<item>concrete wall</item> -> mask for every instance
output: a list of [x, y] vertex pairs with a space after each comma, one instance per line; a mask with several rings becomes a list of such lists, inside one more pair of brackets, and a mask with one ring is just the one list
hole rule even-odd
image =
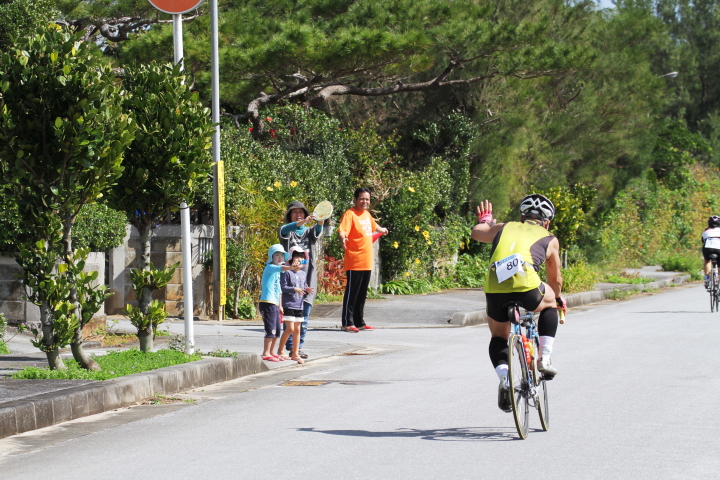
[[[151, 261], [156, 268], [162, 268], [180, 262], [169, 284], [165, 287], [154, 291], [153, 298], [163, 301], [170, 316], [184, 316], [184, 295], [182, 283], [182, 271], [181, 225], [160, 225], [154, 230], [152, 242]], [[138, 305], [130, 280], [130, 269], [139, 267], [139, 259], [141, 252], [139, 233], [135, 227], [128, 226], [124, 244], [112, 250], [109, 257], [109, 286], [114, 295], [105, 302], [108, 313], [120, 314], [126, 304]], [[212, 315], [212, 279], [209, 272], [202, 267], [203, 255], [212, 249], [213, 226], [203, 225], [191, 225], [191, 253], [193, 288], [193, 315], [203, 317]]]
[[[21, 282], [15, 275], [21, 274], [22, 270], [13, 257], [0, 256], [0, 312], [3, 313], [9, 323], [16, 324], [21, 322], [30, 323], [39, 323], [39, 308], [33, 304], [22, 300], [25, 291]], [[105, 254], [101, 252], [91, 252], [86, 263], [84, 272], [97, 271], [99, 276], [93, 285], [104, 283], [105, 269]], [[102, 321], [106, 315], [104, 306], [93, 318]]]

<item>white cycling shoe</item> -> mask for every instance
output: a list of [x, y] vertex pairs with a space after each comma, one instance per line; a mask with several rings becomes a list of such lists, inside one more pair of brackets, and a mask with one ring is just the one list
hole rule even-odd
[[557, 368], [554, 367], [549, 359], [547, 361], [542, 358], [538, 365], [538, 370], [543, 374], [545, 379], [549, 380], [553, 378], [558, 372]]
[[507, 376], [504, 376], [500, 381], [498, 392], [498, 407], [502, 410], [507, 413], [512, 412], [512, 409], [510, 396], [508, 380]]

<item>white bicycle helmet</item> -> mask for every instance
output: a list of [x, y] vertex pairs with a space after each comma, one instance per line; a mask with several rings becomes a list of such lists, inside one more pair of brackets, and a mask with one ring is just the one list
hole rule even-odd
[[553, 203], [549, 199], [542, 195], [538, 194], [530, 194], [522, 199], [519, 209], [521, 214], [526, 217], [535, 217], [541, 220], [553, 220], [555, 213], [555, 208]]

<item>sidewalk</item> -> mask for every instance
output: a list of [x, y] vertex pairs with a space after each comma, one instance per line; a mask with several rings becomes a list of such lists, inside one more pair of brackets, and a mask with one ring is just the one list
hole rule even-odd
[[[0, 438], [123, 406], [133, 405], [160, 392], [167, 395], [268, 370], [299, 367], [296, 362], [264, 362], [259, 358], [264, 332], [261, 322], [245, 321], [195, 321], [194, 328], [196, 350], [206, 353], [216, 350], [240, 352], [237, 359], [209, 357], [200, 361], [100, 382], [84, 380], [11, 380], [9, 376], [27, 366], [47, 366], [45, 355], [30, 344], [28, 335], [19, 335], [9, 342], [11, 355], [0, 355]], [[379, 329], [394, 328], [456, 328], [486, 323], [484, 294], [481, 289], [455, 289], [436, 293], [402, 296], [385, 295], [383, 300], [368, 300], [365, 312], [367, 323]], [[658, 280], [647, 284], [597, 284], [595, 291], [567, 295], [568, 305], [573, 307], [605, 300], [611, 290], [654, 289], [687, 282], [690, 276], [673, 272], [659, 272], [656, 267], [646, 267], [630, 272]], [[362, 334], [340, 334], [336, 337], [324, 335], [325, 341], [314, 337], [303, 349], [309, 356], [309, 362], [364, 349]], [[339, 329], [342, 302], [315, 305], [311, 315], [309, 336], [315, 330]], [[169, 319], [164, 323], [172, 334], [184, 334], [184, 322], [179, 319]], [[123, 318], [114, 317], [120, 320], [113, 330], [134, 333], [133, 327]], [[89, 348], [88, 353], [101, 355], [118, 348]], [[169, 337], [156, 337], [156, 349], [166, 347]], [[73, 358], [68, 349], [62, 353], [62, 358]]]

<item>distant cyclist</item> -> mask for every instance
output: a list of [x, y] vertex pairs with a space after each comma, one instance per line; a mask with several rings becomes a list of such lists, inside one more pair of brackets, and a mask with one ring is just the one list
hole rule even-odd
[[709, 289], [710, 276], [712, 265], [711, 259], [708, 257], [712, 254], [716, 254], [718, 259], [720, 259], [720, 217], [714, 215], [708, 218], [708, 227], [702, 232], [702, 241], [703, 245], [702, 252], [704, 259], [705, 288]]
[[[541, 356], [538, 368], [548, 380], [557, 374], [557, 369], [551, 364], [550, 357], [558, 324], [557, 308], [567, 311], [566, 301], [561, 297], [562, 279], [560, 270], [559, 241], [547, 231], [555, 212], [555, 207], [550, 200], [540, 194], [532, 194], [523, 198], [520, 204], [520, 221], [497, 224], [492, 215], [492, 204], [486, 200], [478, 207], [478, 223], [472, 231], [472, 238], [483, 243], [492, 243], [491, 260], [485, 286], [487, 315], [491, 338], [489, 346], [490, 359], [500, 380], [498, 406], [507, 413], [511, 411], [508, 380], [508, 340], [510, 325], [507, 315], [507, 304], [512, 301], [520, 302], [527, 311], [540, 312], [538, 326]], [[548, 283], [542, 282], [538, 274], [539, 267], [546, 262]]]

